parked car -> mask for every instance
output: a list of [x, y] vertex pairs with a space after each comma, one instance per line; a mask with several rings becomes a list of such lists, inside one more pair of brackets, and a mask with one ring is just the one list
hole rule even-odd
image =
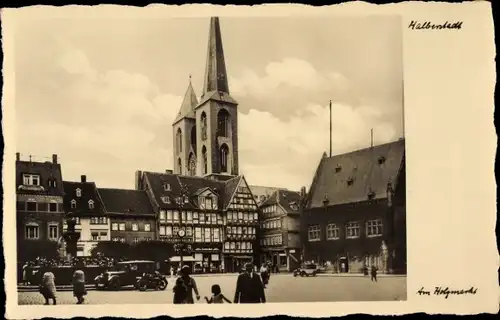
[[300, 275], [301, 277], [308, 276], [316, 276], [318, 272], [318, 266], [314, 264], [308, 264], [303, 266], [302, 266], [299, 268], [294, 270], [293, 274], [295, 278], [296, 277]]
[[155, 262], [151, 261], [138, 260], [136, 261], [125, 261], [117, 263], [114, 267], [108, 270], [95, 278], [95, 283], [96, 289], [109, 289], [118, 290], [122, 287], [131, 285], [136, 286], [138, 278], [142, 277], [144, 273], [154, 273], [156, 266]]
[[158, 272], [153, 272], [155, 273], [146, 272], [148, 273], [144, 273], [141, 277], [137, 277], [136, 288], [137, 289], [141, 291], [146, 291], [147, 289], [162, 290], [162, 291], [166, 290], [168, 283], [167, 278], [163, 275], [162, 275]]

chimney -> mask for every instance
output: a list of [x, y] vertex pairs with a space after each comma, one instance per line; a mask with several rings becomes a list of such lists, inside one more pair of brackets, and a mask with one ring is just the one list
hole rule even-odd
[[135, 173], [135, 190], [143, 190], [142, 179], [142, 171], [138, 170]]
[[82, 183], [86, 183], [87, 181], [86, 177], [87, 179], [86, 175], [81, 175], [81, 181]]
[[173, 174], [173, 170], [168, 169], [164, 171], [166, 172], [164, 173], [169, 174]]
[[58, 163], [57, 159], [58, 160], [57, 154], [53, 154], [52, 157], [52, 162], [53, 164], [57, 164]]
[[16, 161], [20, 161], [20, 154], [18, 151], [16, 154]]

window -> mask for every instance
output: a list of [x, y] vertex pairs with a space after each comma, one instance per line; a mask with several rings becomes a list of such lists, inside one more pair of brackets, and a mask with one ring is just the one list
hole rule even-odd
[[179, 174], [183, 175], [182, 174], [182, 162], [181, 158], [178, 158], [178, 166]]
[[151, 224], [148, 223], [144, 225], [144, 231], [148, 232], [151, 231]]
[[198, 218], [199, 220], [198, 212], [193, 212], [193, 223], [197, 224], [199, 222]]
[[229, 250], [230, 246], [229, 242], [225, 242], [224, 244], [224, 248], [225, 250]]
[[48, 226], [48, 239], [53, 240], [57, 240], [59, 237], [59, 227], [58, 223], [49, 223]]
[[39, 239], [39, 228], [38, 224], [34, 223], [30, 223], [25, 226], [25, 238], [28, 239], [34, 240], [35, 239]]
[[370, 220], [366, 222], [366, 236], [369, 237], [374, 237], [381, 236], [383, 233], [383, 224], [381, 219], [377, 219], [373, 220]]
[[189, 197], [185, 196], [184, 197], [184, 203], [189, 203]]
[[216, 218], [217, 222], [217, 224], [223, 224], [223, 219], [221, 214], [217, 214]]
[[71, 209], [75, 209], [76, 207], [76, 200], [72, 199], [74, 200], [71, 200]]
[[182, 152], [182, 132], [180, 128], [179, 127], [176, 133], [176, 146], [177, 152]]
[[166, 234], [166, 227], [164, 226], [160, 226], [159, 229], [159, 234], [163, 236]]
[[37, 211], [37, 203], [34, 201], [28, 201], [26, 204], [26, 210], [29, 211]]
[[351, 239], [355, 238], [359, 238], [360, 234], [360, 227], [358, 222], [351, 222], [346, 225], [346, 238]]
[[54, 188], [58, 187], [57, 186], [57, 181], [54, 179], [49, 179], [48, 181], [49, 187]]
[[249, 220], [249, 218], [248, 213], [244, 213], [243, 218], [243, 219], [245, 222]]
[[176, 209], [174, 212], [173, 210], [173, 219], [175, 222], [179, 221], [179, 213]]
[[95, 230], [91, 230], [91, 240], [94, 241], [106, 240], [107, 238], [107, 232], [102, 232]]
[[205, 228], [204, 233], [204, 241], [207, 242], [211, 242], [211, 229], [209, 228]]
[[121, 231], [125, 231], [125, 223], [120, 223], [119, 226], [119, 230]]
[[164, 191], [171, 191], [171, 185], [168, 183], [164, 183], [163, 186]]
[[96, 224], [103, 225], [107, 224], [107, 217], [91, 217], [90, 220], [90, 224]]
[[111, 228], [112, 231], [118, 231], [118, 223], [112, 223]]
[[221, 240], [220, 237], [220, 230], [219, 228], [215, 228], [214, 230], [213, 228], [213, 241], [215, 242], [219, 242]]
[[200, 242], [202, 241], [202, 237], [201, 228], [197, 227], [195, 229], [195, 242]]
[[230, 123], [229, 118], [230, 116], [228, 111], [224, 109], [221, 109], [218, 114], [217, 117], [217, 136], [226, 137], [230, 136], [229, 135], [229, 127]]
[[339, 228], [335, 225], [337, 224], [328, 224], [327, 227], [326, 231], [327, 235], [327, 240], [335, 240], [339, 239]]
[[208, 170], [207, 171], [208, 166], [207, 153], [206, 147], [204, 146], [203, 145], [202, 152], [202, 156], [203, 174], [206, 174]]
[[166, 235], [168, 236], [172, 236], [172, 226], [166, 226]]
[[311, 241], [319, 241], [320, 239], [321, 233], [320, 226], [318, 225], [310, 225], [308, 229], [308, 240]]
[[76, 191], [76, 195], [77, 197], [81, 197], [82, 195], [82, 190], [79, 188], [77, 188]]
[[191, 227], [187, 227], [186, 230], [186, 236], [191, 237], [193, 236], [193, 228]]
[[212, 209], [213, 207], [213, 199], [210, 197], [206, 197], [205, 200], [205, 208], [208, 209]]
[[228, 172], [229, 149], [227, 145], [226, 144], [222, 144], [222, 145], [220, 148], [219, 154], [220, 158], [220, 168], [221, 172]]
[[204, 213], [200, 213], [199, 216], [199, 222], [200, 224], [204, 224], [205, 222], [205, 215]]
[[193, 212], [189, 211], [187, 213], [187, 219], [186, 219], [188, 223], [192, 223], [193, 217], [192, 213]]
[[166, 204], [170, 204], [171, 202], [170, 203], [170, 198], [167, 196], [162, 196], [161, 198], [162, 202]]
[[[190, 153], [188, 160], [188, 174], [191, 176], [195, 176], [196, 174], [196, 158], [193, 153]], [[196, 139], [192, 140], [190, 141], [196, 142]], [[193, 127], [193, 130], [195, 130], [195, 127]], [[196, 148], [193, 149], [196, 150]]]
[[207, 138], [207, 119], [205, 111], [204, 113], [203, 111], [200, 118], [201, 128], [201, 132], [202, 140], [206, 140]]
[[233, 242], [231, 242], [230, 245], [231, 250], [234, 250], [235, 248], [235, 243]]
[[160, 210], [160, 218], [159, 216], [160, 221], [164, 222], [166, 219], [166, 211], [164, 210]]
[[93, 200], [89, 200], [88, 203], [89, 209], [94, 209], [94, 201]]
[[39, 175], [31, 174], [23, 174], [23, 183], [24, 185], [39, 186], [40, 184], [40, 177]]
[[238, 220], [243, 220], [243, 212], [238, 212]]
[[137, 223], [132, 223], [132, 231], [138, 231], [139, 230], [138, 225]]
[[258, 214], [256, 211], [254, 214], [254, 220], [257, 221], [258, 219]]

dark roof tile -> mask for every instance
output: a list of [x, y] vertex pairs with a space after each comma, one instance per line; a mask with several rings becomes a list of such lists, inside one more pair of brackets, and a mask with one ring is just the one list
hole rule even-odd
[[145, 191], [121, 189], [98, 188], [98, 192], [103, 202], [106, 213], [113, 214], [147, 215], [152, 215], [154, 212], [150, 200]]
[[[63, 196], [64, 192], [62, 177], [61, 165], [50, 162], [40, 162], [20, 161], [16, 161], [16, 189], [18, 193], [27, 194], [37, 194], [59, 196]], [[36, 174], [40, 176], [40, 188], [31, 190], [28, 189], [23, 186], [23, 174]], [[49, 186], [49, 180], [53, 178], [56, 182], [56, 186], [54, 187]]]
[[[104, 210], [101, 198], [97, 192], [97, 188], [95, 182], [76, 182], [64, 181], [63, 183], [65, 195], [64, 198], [64, 204], [65, 212], [73, 212], [76, 216], [81, 215], [92, 215], [97, 216], [104, 215]], [[91, 199], [94, 203], [94, 207], [92, 210], [89, 206], [89, 202]], [[72, 208], [71, 205], [72, 200], [76, 200], [76, 208]], [[77, 189], [81, 189], [81, 195], [79, 198], [77, 195]]]

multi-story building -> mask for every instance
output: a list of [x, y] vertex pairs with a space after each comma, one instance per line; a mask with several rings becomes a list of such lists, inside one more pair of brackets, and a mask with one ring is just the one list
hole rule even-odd
[[274, 266], [278, 267], [280, 271], [291, 271], [300, 266], [301, 252], [300, 221], [300, 208], [301, 202], [300, 193], [286, 190], [277, 190], [260, 205], [261, 212], [260, 227], [261, 231], [260, 235], [261, 257], [261, 262], [269, 262]]
[[274, 193], [279, 190], [287, 190], [286, 188], [282, 188], [263, 186], [259, 186], [251, 185], [250, 188], [258, 205], [262, 204], [265, 201]]
[[61, 236], [63, 214], [64, 216], [63, 197], [64, 192], [63, 189], [61, 167], [57, 160], [57, 155], [52, 155], [52, 162], [37, 162], [31, 161], [31, 156], [29, 161], [21, 161], [19, 152], [16, 155], [16, 207], [17, 215], [16, 219], [18, 255], [18, 260], [26, 260], [33, 259], [39, 256], [52, 255], [57, 249], [56, 244]]
[[[239, 175], [238, 156], [238, 140], [237, 101], [230, 96], [219, 22], [218, 17], [212, 17], [210, 21], [207, 58], [203, 91], [199, 101], [190, 82], [177, 116], [172, 125], [174, 145], [174, 171], [164, 173], [136, 172], [136, 189], [146, 191], [151, 200], [158, 221], [157, 230], [159, 239], [175, 242], [180, 241], [178, 231], [183, 229], [186, 233], [182, 241], [192, 243], [193, 255], [183, 256], [183, 261], [191, 265], [213, 270], [218, 268], [227, 271], [236, 271], [247, 261], [258, 260], [257, 247], [258, 207], [244, 177]], [[171, 257], [171, 262], [180, 261], [180, 256]]]
[[[79, 182], [64, 181], [64, 203], [65, 211], [72, 214], [76, 220], [75, 230], [80, 233], [80, 238], [77, 244], [77, 256], [90, 256], [94, 247], [101, 241], [110, 241], [110, 222], [108, 217], [106, 216], [104, 208], [95, 183], [87, 181], [86, 175], [82, 175]], [[67, 224], [64, 222], [64, 229], [67, 230]]]
[[305, 260], [327, 265], [339, 272], [359, 272], [374, 265], [383, 273], [398, 272], [406, 272], [406, 226], [405, 163], [405, 140], [401, 140], [331, 157], [324, 155], [316, 171], [306, 202], [301, 222], [302, 230], [302, 242]]
[[102, 201], [105, 214], [108, 218], [110, 226], [110, 240], [117, 241], [133, 244], [143, 241], [150, 241], [155, 239], [156, 235], [156, 225], [155, 214], [149, 198], [144, 190], [111, 189], [107, 188], [98, 188], [98, 193]]

